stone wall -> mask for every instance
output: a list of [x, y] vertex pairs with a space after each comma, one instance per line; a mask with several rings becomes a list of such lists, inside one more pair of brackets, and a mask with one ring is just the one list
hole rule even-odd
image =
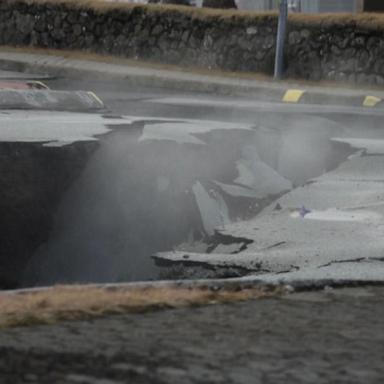
[[334, 20], [319, 22], [317, 19], [315, 23], [303, 22], [298, 18], [290, 27], [287, 45], [287, 76], [316, 80], [326, 79], [361, 84], [384, 84], [384, 18], [381, 25], [362, 22], [359, 26], [359, 16], [352, 18], [340, 17], [341, 24], [336, 16]]
[[[81, 50], [180, 65], [229, 70], [272, 73], [273, 68], [277, 19], [276, 14], [200, 9], [189, 7], [100, 3], [82, 0], [3, 0], [0, 4], [0, 45], [30, 46], [60, 49]], [[347, 16], [343, 15], [315, 15], [293, 15], [290, 19], [286, 54], [287, 76], [317, 80], [322, 79], [384, 84], [384, 20], [380, 16], [364, 15]]]

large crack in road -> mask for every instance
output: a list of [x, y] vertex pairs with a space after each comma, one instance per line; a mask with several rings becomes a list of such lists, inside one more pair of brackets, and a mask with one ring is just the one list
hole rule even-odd
[[[239, 256], [246, 252], [251, 243], [258, 243], [254, 237], [223, 233], [234, 223], [251, 219], [277, 199], [297, 185], [305, 183], [310, 179], [336, 167], [353, 152], [348, 144], [330, 141], [331, 137], [342, 134], [344, 128], [326, 119], [312, 118], [290, 118], [280, 127], [281, 119], [272, 120], [259, 126], [213, 121], [128, 118], [136, 123], [115, 129], [100, 141], [100, 147], [90, 160], [82, 175], [65, 196], [56, 216], [56, 222], [50, 238], [34, 255], [25, 273], [24, 285], [43, 285], [61, 282], [103, 282], [184, 277], [230, 277], [272, 271], [266, 263], [254, 262], [239, 262]], [[202, 262], [182, 257], [168, 270], [155, 268], [149, 256], [156, 255], [157, 264], [161, 264], [158, 254], [170, 249], [185, 252], [207, 252], [211, 257], [222, 252], [232, 254], [232, 259], [218, 265], [206, 260]], [[260, 248], [260, 252], [271, 252], [285, 245], [285, 241], [277, 241]], [[191, 273], [191, 264], [199, 271]], [[279, 272], [288, 270], [286, 266]]]
[[[384, 165], [382, 156], [375, 156], [368, 147], [362, 157], [360, 138], [380, 139], [381, 121], [365, 125], [341, 118], [336, 125], [329, 120], [299, 115], [275, 115], [274, 104], [269, 114], [259, 112], [256, 122], [241, 130], [222, 130], [216, 116], [202, 128], [202, 121], [138, 118], [103, 137], [100, 142], [69, 144], [65, 147], [43, 146], [39, 144], [0, 143], [3, 171], [9, 181], [16, 179], [25, 182], [22, 167], [32, 146], [36, 158], [49, 151], [69, 152], [90, 143], [89, 152], [78, 152], [78, 160], [70, 170], [60, 167], [64, 184], [49, 170], [41, 180], [56, 188], [55, 203], [48, 216], [54, 223], [47, 242], [34, 254], [36, 270], [32, 265], [23, 283], [102, 280], [132, 280], [145, 276], [153, 269], [149, 255], [160, 250], [179, 249], [181, 259], [193, 264], [193, 269], [181, 265], [173, 277], [205, 276], [207, 268], [214, 277], [249, 276], [238, 279], [202, 282], [216, 289], [233, 284], [234, 289], [255, 285], [294, 284], [296, 291], [306, 291], [266, 300], [117, 316], [3, 330], [0, 334], [0, 381], [5, 384], [41, 383], [84, 384], [157, 383], [303, 383], [381, 383], [383, 375], [382, 288], [330, 289], [334, 287], [383, 284], [383, 244], [382, 239], [384, 198], [381, 187]], [[265, 166], [287, 189], [263, 185]], [[191, 287], [199, 281], [158, 282], [158, 284]], [[27, 179], [36, 184], [33, 162]], [[196, 258], [205, 258], [196, 273]], [[48, 169], [53, 158], [44, 156]], [[15, 159], [7, 153], [15, 149]], [[325, 107], [315, 108], [324, 115]], [[180, 132], [172, 131], [177, 122]], [[111, 127], [101, 126], [104, 134]], [[4, 221], [4, 231], [11, 229]], [[87, 235], [76, 239], [75, 233]], [[255, 119], [255, 111], [247, 113]], [[47, 301], [39, 303], [45, 309]]]

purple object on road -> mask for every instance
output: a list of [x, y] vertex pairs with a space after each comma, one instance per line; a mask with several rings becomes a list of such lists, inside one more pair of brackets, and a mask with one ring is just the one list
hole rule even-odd
[[305, 206], [303, 206], [299, 209], [299, 213], [302, 218], [304, 218], [307, 214], [311, 212], [312, 211], [308, 210]]

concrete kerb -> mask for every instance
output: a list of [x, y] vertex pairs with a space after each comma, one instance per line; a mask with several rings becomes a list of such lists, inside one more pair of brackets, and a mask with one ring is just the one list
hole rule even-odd
[[[205, 289], [215, 291], [222, 290], [237, 291], [247, 289], [261, 289], [272, 290], [280, 288], [287, 293], [311, 291], [317, 291], [329, 288], [331, 289], [344, 288], [352, 288], [368, 286], [376, 286], [380, 287], [384, 286], [384, 281], [368, 280], [353, 280], [340, 278], [336, 280], [327, 278], [316, 280], [293, 280], [288, 283], [282, 281], [268, 282], [264, 281], [262, 275], [256, 275], [238, 278], [216, 279], [178, 280], [167, 280], [151, 281], [119, 283], [105, 283], [85, 284], [84, 287], [93, 288], [100, 288], [114, 291], [136, 289], [180, 289]], [[35, 293], [52, 290], [56, 286], [44, 286], [1, 291], [4, 294], [13, 295]]]
[[92, 60], [76, 59], [58, 56], [30, 53], [0, 51], [0, 68], [23, 71], [45, 72], [52, 76], [63, 76], [67, 75], [82, 77], [91, 75], [95, 78], [105, 78], [105, 76], [122, 78], [134, 86], [154, 87], [185, 91], [194, 91], [204, 93], [213, 93], [217, 95], [247, 95], [264, 101], [290, 103], [336, 105], [375, 108], [384, 108], [384, 91], [378, 90], [362, 90], [304, 85], [300, 83], [264, 81], [251, 79], [200, 74], [189, 72], [174, 71], [165, 69], [143, 68], [136, 66], [110, 63]]

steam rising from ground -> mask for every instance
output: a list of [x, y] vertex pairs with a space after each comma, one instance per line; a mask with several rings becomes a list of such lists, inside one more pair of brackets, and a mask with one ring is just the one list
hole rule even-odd
[[25, 273], [25, 285], [37, 285], [61, 282], [97, 282], [151, 279], [157, 278], [158, 271], [149, 257], [157, 252], [168, 251], [183, 241], [206, 240], [208, 235], [213, 235], [215, 226], [256, 214], [263, 207], [258, 204], [261, 200], [280, 194], [334, 167], [350, 153], [347, 145], [330, 141], [331, 137], [343, 135], [343, 128], [325, 119], [304, 117], [292, 119], [272, 118], [255, 127], [213, 122], [140, 121], [113, 131], [100, 141], [100, 147], [90, 160], [82, 175], [65, 195], [56, 215], [55, 225], [50, 238], [35, 254]]

